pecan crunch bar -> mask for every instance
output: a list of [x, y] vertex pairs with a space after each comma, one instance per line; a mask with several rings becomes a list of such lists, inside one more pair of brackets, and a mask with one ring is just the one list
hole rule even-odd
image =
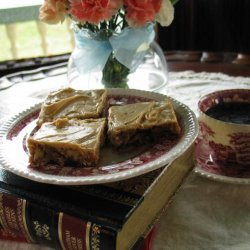
[[104, 140], [105, 135], [106, 119], [104, 118], [94, 119], [78, 120], [70, 119], [72, 120], [65, 119], [59, 119], [53, 122], [49, 122], [43, 123], [39, 130], [29, 137], [27, 143], [30, 155], [29, 158], [29, 162], [33, 165], [37, 166], [50, 163], [55, 163], [60, 165], [89, 166], [96, 165], [99, 160], [100, 148]]
[[160, 102], [145, 102], [130, 104], [119, 106], [113, 106], [109, 108], [108, 121], [108, 136], [109, 140], [113, 145], [117, 146], [124, 145], [138, 141], [143, 141], [145, 137], [149, 135], [153, 137], [156, 133], [159, 137], [159, 134], [164, 131], [168, 131], [174, 134], [180, 134], [180, 128], [171, 102], [167, 100]]
[[60, 118], [77, 119], [100, 118], [106, 105], [107, 95], [107, 90], [102, 89], [98, 90], [77, 90], [70, 88], [65, 88], [60, 90], [52, 92], [48, 95], [41, 107], [41, 110], [38, 118], [37, 125], [41, 126], [42, 123], [46, 122], [50, 122]]

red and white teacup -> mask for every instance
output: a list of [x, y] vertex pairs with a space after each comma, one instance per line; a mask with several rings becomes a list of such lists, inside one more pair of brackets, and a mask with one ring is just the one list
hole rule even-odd
[[204, 96], [199, 100], [198, 107], [198, 116], [200, 131], [200, 137], [211, 149], [213, 160], [223, 165], [238, 166], [250, 166], [250, 108], [250, 89], [231, 89], [227, 90], [223, 90], [214, 92]]

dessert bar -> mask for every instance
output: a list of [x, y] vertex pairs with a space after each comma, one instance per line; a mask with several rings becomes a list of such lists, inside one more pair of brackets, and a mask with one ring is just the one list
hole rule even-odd
[[80, 119], [95, 118], [99, 118], [102, 114], [103, 110], [106, 105], [107, 95], [107, 91], [103, 89], [97, 90], [87, 90], [85, 91], [81, 90], [77, 90], [70, 88], [65, 88], [60, 90], [52, 92], [48, 95], [41, 107], [41, 110], [38, 118], [37, 125], [41, 126], [42, 123], [46, 122], [50, 122], [55, 120], [59, 118], [66, 118], [71, 119], [75, 118]]
[[109, 140], [113, 145], [118, 146], [140, 141], [145, 141], [146, 137], [154, 138], [160, 135], [162, 132], [167, 131], [174, 134], [180, 134], [180, 127], [177, 120], [173, 107], [170, 101], [166, 100], [167, 101], [157, 102], [154, 101], [150, 102], [145, 102], [130, 104], [119, 106], [113, 106], [109, 108], [108, 121], [108, 136]]
[[78, 120], [63, 118], [64, 119], [59, 119], [53, 122], [49, 122], [43, 123], [39, 129], [33, 135], [29, 137], [27, 143], [30, 155], [29, 160], [32, 166], [38, 166], [43, 164], [54, 163], [61, 165], [80, 166], [89, 166], [96, 165], [99, 160], [100, 148], [105, 139], [106, 118], [92, 119]]

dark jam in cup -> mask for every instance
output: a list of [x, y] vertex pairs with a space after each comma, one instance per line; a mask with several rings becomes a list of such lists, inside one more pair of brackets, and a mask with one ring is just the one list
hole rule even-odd
[[205, 113], [209, 116], [215, 119], [227, 122], [239, 124], [250, 124], [250, 103], [238, 102], [230, 102], [226, 103], [221, 103], [214, 106], [208, 109]]

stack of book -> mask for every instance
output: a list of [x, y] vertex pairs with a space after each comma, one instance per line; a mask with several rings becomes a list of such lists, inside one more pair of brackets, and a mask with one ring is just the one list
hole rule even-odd
[[152, 229], [184, 180], [193, 168], [192, 151], [191, 147], [172, 163], [168, 165], [140, 176], [118, 182], [94, 185], [76, 186], [59, 186], [35, 182], [15, 175], [3, 169], [0, 170], [0, 239], [13, 240], [39, 244], [49, 246], [56, 249], [72, 249], [76, 250], [85, 249], [111, 249], [141, 249], [143, 245], [148, 248], [149, 238], [152, 234]]

